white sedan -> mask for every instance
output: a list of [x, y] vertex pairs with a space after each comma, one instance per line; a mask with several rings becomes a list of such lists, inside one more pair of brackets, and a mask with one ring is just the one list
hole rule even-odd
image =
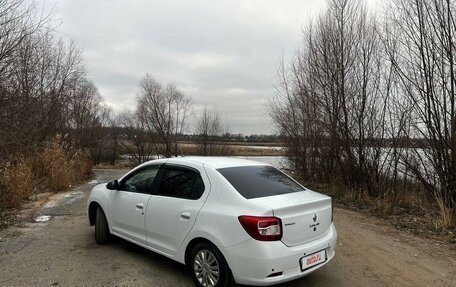
[[330, 197], [306, 189], [290, 177], [273, 166], [253, 161], [231, 158], [197, 157], [185, 157], [150, 161], [135, 168], [118, 180], [95, 186], [88, 199], [88, 211], [90, 224], [95, 226], [95, 238], [97, 243], [106, 243], [114, 235], [187, 265], [197, 286], [229, 286], [235, 283], [262, 286], [271, 285], [292, 280], [308, 274], [327, 264], [335, 255], [337, 234], [332, 219], [332, 206]]

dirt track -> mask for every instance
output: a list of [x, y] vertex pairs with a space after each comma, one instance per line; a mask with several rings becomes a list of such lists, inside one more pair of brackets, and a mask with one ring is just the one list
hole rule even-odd
[[[51, 215], [50, 220], [42, 223], [29, 222], [20, 227], [12, 227], [0, 232], [0, 286], [193, 286], [190, 276], [186, 272], [184, 266], [119, 239], [108, 245], [98, 246], [94, 240], [93, 228], [88, 226], [86, 211], [86, 200], [90, 185], [84, 185], [66, 193], [53, 196], [39, 211], [42, 215]], [[280, 286], [456, 286], [456, 251], [451, 251], [447, 245], [416, 237], [399, 231], [378, 220], [353, 212], [340, 209], [335, 209], [335, 222], [339, 235], [339, 239], [335, 259], [322, 269], [308, 276]], [[119, 176], [124, 171], [108, 170], [96, 170], [98, 181], [106, 181]]]

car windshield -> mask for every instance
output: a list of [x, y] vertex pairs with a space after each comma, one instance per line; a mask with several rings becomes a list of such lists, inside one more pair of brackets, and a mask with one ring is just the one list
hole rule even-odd
[[284, 194], [302, 191], [305, 189], [279, 170], [271, 166], [259, 166], [248, 166], [224, 168], [218, 169], [218, 170], [242, 196], [248, 199]]

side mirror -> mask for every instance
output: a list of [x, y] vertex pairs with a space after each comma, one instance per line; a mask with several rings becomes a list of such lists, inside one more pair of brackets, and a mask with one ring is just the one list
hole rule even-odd
[[110, 190], [119, 190], [119, 185], [118, 180], [113, 180], [115, 181], [111, 181], [107, 183], [106, 188]]

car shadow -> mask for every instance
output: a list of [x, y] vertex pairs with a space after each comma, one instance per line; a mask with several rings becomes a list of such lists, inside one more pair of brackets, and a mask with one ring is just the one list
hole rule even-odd
[[[187, 285], [191, 286], [194, 284], [192, 280], [191, 275], [186, 266], [183, 265], [171, 259], [137, 245], [121, 238], [112, 235], [110, 246], [121, 249], [126, 252], [147, 262], [154, 266], [158, 266], [177, 276], [184, 276], [188, 278], [188, 282], [181, 282]], [[317, 270], [316, 272], [299, 279], [289, 282], [273, 286], [282, 287], [307, 286], [320, 286], [322, 274]], [[236, 285], [240, 287], [250, 287], [246, 285]]]
[[[112, 235], [110, 244], [116, 245], [129, 253], [131, 253], [136, 256], [140, 257], [149, 261], [155, 265], [159, 265], [165, 268], [173, 270], [181, 274], [185, 272], [185, 273], [189, 273], [185, 265], [179, 263], [167, 257], [137, 245], [131, 242]], [[189, 276], [190, 279], [190, 273]]]

